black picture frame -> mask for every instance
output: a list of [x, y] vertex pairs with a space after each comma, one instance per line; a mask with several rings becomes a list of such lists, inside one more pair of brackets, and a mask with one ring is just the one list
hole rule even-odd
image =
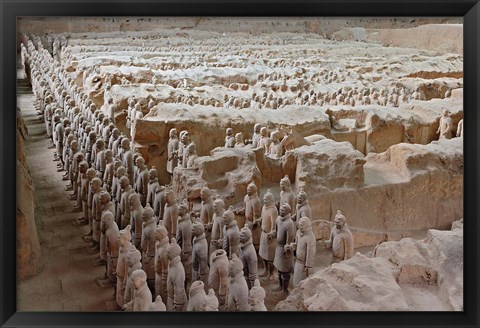
[[[249, 1], [230, 0], [220, 1], [209, 0], [123, 1], [56, 1], [52, 0], [26, 1], [0, 0], [1, 41], [0, 58], [1, 62], [0, 115], [1, 146], [0, 165], [0, 208], [2, 212], [0, 219], [1, 238], [0, 309], [0, 323], [2, 327], [152, 327], [156, 326], [175, 327], [199, 326], [250, 327], [262, 326], [341, 327], [406, 327], [479, 327], [479, 268], [479, 184], [478, 166], [480, 155], [479, 143], [480, 137], [480, 76], [479, 72], [480, 50], [480, 5], [477, 0], [396, 0], [392, 1], [374, 0], [351, 0]], [[464, 171], [465, 177], [464, 192], [464, 312], [325, 312], [293, 313], [289, 312], [247, 313], [158, 313], [16, 312], [16, 219], [16, 126], [16, 16], [344, 16], [462, 16], [464, 20]]]

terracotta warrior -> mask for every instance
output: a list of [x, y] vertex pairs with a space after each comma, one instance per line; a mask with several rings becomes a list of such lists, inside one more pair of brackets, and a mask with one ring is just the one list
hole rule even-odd
[[122, 309], [125, 302], [125, 290], [127, 274], [128, 269], [127, 264], [127, 257], [129, 253], [135, 249], [131, 241], [131, 237], [130, 226], [128, 225], [122, 230], [120, 230], [118, 239], [119, 251], [118, 259], [116, 269], [117, 282], [116, 293], [116, 298], [118, 306]]
[[313, 269], [316, 250], [316, 239], [313, 233], [310, 218], [303, 216], [299, 219], [298, 226], [299, 224], [299, 229], [296, 234], [295, 242], [285, 246], [285, 251], [296, 251], [296, 258], [294, 267], [293, 284], [295, 287], [299, 285], [299, 283], [313, 273]]
[[338, 210], [334, 221], [335, 226], [333, 227], [331, 231], [329, 240], [324, 242], [325, 248], [332, 249], [332, 263], [337, 263], [350, 258], [353, 256], [354, 249], [354, 245], [353, 236], [346, 223], [346, 219], [340, 210]]
[[210, 267], [208, 281], [208, 286], [214, 290], [218, 298], [221, 308], [223, 308], [226, 302], [226, 297], [228, 289], [228, 273], [229, 261], [226, 252], [222, 249], [216, 249], [210, 256]]
[[230, 206], [228, 210], [224, 212], [223, 217], [224, 230], [223, 231], [223, 248], [226, 252], [229, 259], [232, 259], [234, 253], [238, 258], [240, 251], [239, 229], [235, 217], [232, 206]]
[[223, 239], [223, 214], [225, 211], [225, 206], [224, 201], [220, 198], [218, 198], [213, 201], [213, 215], [212, 222], [207, 226], [206, 231], [211, 231], [211, 236], [210, 234], [211, 239], [209, 249], [209, 257], [217, 249], [220, 247], [218, 241]]
[[268, 136], [268, 132], [266, 127], [262, 127], [260, 130], [261, 137], [259, 141], [258, 146], [260, 148], [264, 148], [265, 150], [265, 154], [269, 154], [270, 146], [270, 145], [272, 142], [272, 141]]
[[121, 199], [122, 193], [123, 191], [121, 186], [120, 181], [123, 176], [125, 176], [126, 172], [125, 168], [123, 166], [119, 166], [116, 171], [116, 173], [114, 177], [114, 181], [112, 183], [112, 194], [115, 201], [116, 207], [115, 218], [116, 222], [120, 229], [122, 226], [122, 213], [120, 208], [121, 204]]
[[100, 249], [100, 240], [101, 234], [100, 227], [102, 211], [102, 205], [100, 199], [100, 195], [103, 190], [102, 185], [102, 181], [98, 178], [94, 178], [91, 182], [92, 200], [91, 205], [92, 227], [92, 246], [89, 251], [92, 253], [98, 253]]
[[122, 191], [120, 203], [121, 222], [121, 226], [122, 228], [130, 224], [131, 218], [131, 207], [129, 199], [130, 195], [134, 193], [134, 192], [130, 184], [130, 179], [126, 176], [122, 176], [120, 179], [120, 186]]
[[243, 265], [241, 261], [234, 253], [229, 264], [229, 278], [228, 291], [228, 311], [249, 311], [248, 296], [248, 286], [246, 281], [243, 276]]
[[276, 291], [281, 293], [275, 296], [286, 297], [288, 294], [288, 287], [290, 282], [291, 274], [294, 268], [294, 257], [293, 252], [288, 248], [284, 247], [294, 242], [296, 231], [295, 225], [290, 215], [291, 209], [290, 205], [287, 203], [281, 203], [280, 208], [279, 215], [276, 220], [275, 228], [269, 235], [269, 237], [276, 238], [276, 248], [274, 260], [274, 265], [277, 269], [279, 274], [279, 287]]
[[155, 258], [154, 262], [155, 270], [155, 296], [161, 295], [162, 299], [167, 299], [167, 287], [168, 264], [167, 251], [169, 244], [168, 232], [166, 228], [162, 225], [157, 225], [155, 229], [155, 237], [156, 241], [155, 246]]
[[132, 272], [131, 277], [132, 283], [134, 288], [132, 300], [124, 305], [124, 309], [127, 311], [149, 311], [152, 304], [152, 295], [147, 285], [147, 274], [142, 269], [138, 269]]
[[243, 208], [235, 211], [235, 214], [245, 215], [246, 220], [245, 224], [252, 232], [252, 242], [258, 253], [260, 243], [261, 227], [260, 229], [262, 207], [260, 201], [257, 191], [257, 187], [255, 183], [251, 182], [247, 187], [247, 195], [244, 197]]
[[180, 258], [181, 250], [180, 246], [176, 242], [175, 238], [172, 238], [169, 246], [167, 250], [167, 256], [169, 260], [168, 272], [167, 281], [167, 291], [168, 295], [167, 308], [168, 311], [185, 311], [187, 307], [187, 298], [185, 290], [185, 272]]
[[149, 172], [146, 165], [145, 164], [145, 160], [140, 155], [136, 160], [136, 165], [138, 168], [138, 173], [136, 177], [135, 187], [135, 191], [140, 195], [140, 199], [142, 206], [145, 206], [148, 192], [149, 174]]
[[446, 109], [444, 109], [442, 117], [440, 119], [439, 127], [436, 133], [440, 135], [438, 139], [451, 139], [452, 130], [453, 126], [453, 122], [450, 116], [449, 115], [449, 111]]
[[267, 309], [264, 303], [264, 301], [266, 294], [264, 288], [260, 286], [260, 282], [257, 278], [254, 283], [254, 285], [251, 289], [249, 293], [249, 300], [250, 310], [255, 312], [260, 311], [267, 311]]
[[178, 157], [179, 141], [177, 135], [177, 130], [173, 127], [169, 132], [169, 139], [167, 147], [167, 168], [166, 166], [167, 172], [171, 175], [173, 175], [173, 171], [176, 166], [177, 168], [178, 162]]
[[147, 282], [150, 289], [154, 291], [155, 281], [155, 276], [154, 259], [156, 251], [155, 245], [156, 241], [155, 234], [156, 224], [152, 207], [146, 206], [143, 211], [143, 221], [141, 243], [140, 243], [142, 255], [142, 269], [146, 272], [147, 276]]
[[206, 240], [204, 226], [202, 223], [195, 223], [192, 227], [193, 244], [192, 249], [192, 281], [202, 280], [206, 287], [208, 281], [209, 270], [208, 265], [208, 244]]
[[112, 188], [114, 174], [115, 172], [113, 158], [113, 154], [111, 150], [110, 149], [106, 149], [104, 153], [105, 163], [105, 170], [104, 174], [102, 178], [104, 183], [104, 188], [109, 192], [111, 192]]
[[271, 133], [270, 141], [271, 139], [271, 141], [268, 152], [269, 156], [273, 158], [281, 158], [283, 154], [283, 146], [280, 141], [279, 138], [280, 133], [277, 129]]
[[116, 269], [118, 261], [119, 251], [119, 228], [114, 220], [114, 216], [109, 212], [105, 212], [102, 216], [104, 223], [105, 235], [106, 239], [107, 261], [107, 275], [109, 280], [114, 284], [117, 278], [116, 275]]
[[191, 141], [190, 140], [189, 132], [184, 130], [180, 132], [180, 139], [178, 152], [179, 166], [182, 167], [186, 168], [187, 167], [188, 155], [187, 148]]
[[309, 217], [307, 218], [312, 218], [312, 215], [311, 208], [308, 201], [308, 196], [306, 192], [301, 188], [297, 195], [296, 200], [297, 205], [296, 206], [296, 213], [293, 214], [291, 218], [295, 221], [298, 227], [298, 222], [297, 218], [304, 216]]
[[113, 216], [115, 212], [115, 207], [111, 199], [111, 195], [105, 190], [100, 191], [100, 203], [102, 207], [102, 211], [100, 225], [100, 250], [98, 258], [97, 257], [98, 264], [102, 264], [106, 263], [107, 257], [106, 242], [105, 229], [104, 214], [109, 211]]
[[152, 167], [148, 172], [148, 178], [147, 197], [146, 202], [149, 206], [153, 208], [154, 204], [155, 197], [156, 191], [157, 186], [159, 186], [157, 171], [154, 165]]
[[189, 205], [184, 201], [178, 205], [178, 209], [179, 217], [178, 215], [176, 237], [177, 244], [182, 248], [181, 257], [181, 261], [185, 271], [185, 277], [187, 288], [192, 279], [192, 228], [193, 224], [190, 215], [188, 211]]
[[244, 275], [250, 290], [253, 286], [255, 281], [258, 277], [257, 271], [258, 267], [257, 253], [252, 243], [252, 234], [249, 228], [245, 226], [240, 232], [240, 258], [243, 264]]
[[175, 237], [177, 228], [178, 211], [178, 207], [175, 193], [171, 190], [167, 190], [165, 195], [166, 201], [165, 208], [164, 206], [163, 221], [162, 219], [164, 225], [167, 229], [169, 233], [169, 238]]
[[219, 307], [219, 301], [216, 296], [215, 293], [215, 291], [211, 288], [210, 288], [208, 293], [206, 296], [206, 300], [203, 304], [202, 308], [200, 309], [203, 311], [218, 311]]
[[261, 128], [261, 124], [257, 123], [254, 126], [254, 130], [252, 138], [252, 148], [257, 148], [261, 138], [260, 130]]
[[133, 282], [132, 277], [133, 272], [142, 268], [141, 259], [141, 254], [139, 250], [133, 249], [128, 253], [126, 257], [127, 269], [127, 275], [125, 289], [125, 303], [128, 303], [133, 300], [134, 292], [134, 286]]
[[166, 305], [163, 303], [162, 298], [160, 295], [157, 295], [154, 302], [151, 305], [149, 309], [149, 311], [164, 312], [166, 311]]
[[264, 271], [260, 275], [260, 277], [265, 277], [269, 279], [269, 280], [273, 280], [274, 267], [273, 263], [275, 255], [276, 243], [274, 239], [275, 235], [270, 233], [275, 230], [275, 222], [278, 216], [278, 211], [275, 205], [274, 201], [274, 197], [270, 190], [267, 190], [267, 192], [264, 196], [264, 205], [262, 209], [261, 220], [261, 230], [262, 228], [259, 251], [259, 256], [263, 258], [264, 264]]
[[296, 212], [296, 199], [291, 187], [291, 183], [289, 178], [287, 174], [286, 176], [280, 180], [280, 202], [277, 204], [279, 208], [281, 204], [285, 202], [289, 204], [292, 210], [292, 214], [291, 212], [292, 218]]
[[207, 295], [205, 291], [205, 287], [204, 282], [198, 280], [191, 283], [189, 294], [189, 299], [188, 304], [187, 311], [192, 311], [196, 312], [199, 311], [203, 311], [205, 304], [207, 300]]
[[153, 202], [154, 215], [155, 215], [157, 223], [157, 225], [159, 221], [163, 219], [164, 208], [165, 208], [166, 203], [166, 199], [165, 194], [166, 196], [166, 190], [165, 186], [158, 185], [155, 190], [155, 194]]
[[122, 139], [121, 146], [124, 152], [123, 155], [123, 160], [122, 165], [126, 168], [126, 172], [129, 179], [129, 182], [132, 187], [134, 186], [134, 168], [133, 157], [133, 153], [130, 148], [130, 142], [127, 138], [123, 138], [125, 139]]
[[133, 234], [132, 243], [136, 246], [134, 247], [140, 248], [140, 245], [142, 233], [142, 224], [143, 212], [144, 210], [140, 202], [140, 197], [137, 193], [133, 192], [129, 195], [129, 201], [131, 210], [130, 223], [131, 227], [132, 225], [132, 230]]
[[224, 147], [229, 148], [234, 148], [235, 144], [235, 139], [233, 133], [233, 129], [231, 128], [227, 128], [226, 131], [225, 143]]
[[[79, 188], [81, 202], [83, 211], [83, 217], [85, 220], [85, 222], [89, 224], [91, 229], [90, 232], [84, 235], [87, 241], [91, 241], [91, 237], [93, 232], [92, 227], [91, 216], [90, 214], [91, 210], [89, 198], [90, 184], [91, 180], [95, 177], [95, 170], [91, 169], [92, 168], [88, 169], [88, 164], [86, 161], [82, 161], [79, 165], [81, 174], [80, 177], [80, 190]], [[80, 224], [83, 224], [82, 220], [78, 220]], [[87, 238], [86, 236], [91, 236]]]
[[243, 135], [240, 131], [239, 133], [235, 134], [235, 143], [234, 148], [244, 148], [245, 146]]
[[200, 190], [200, 195], [202, 202], [201, 201], [200, 221], [204, 224], [205, 228], [205, 232], [208, 244], [211, 240], [211, 234], [209, 228], [212, 227], [213, 217], [214, 213], [213, 206], [213, 201], [212, 192], [206, 185]]
[[195, 161], [198, 157], [196, 150], [196, 146], [195, 143], [192, 142], [187, 146], [186, 151], [187, 156], [186, 161], [186, 168], [195, 168]]
[[463, 122], [463, 118], [459, 121], [456, 133], [457, 138], [458, 137], [463, 137], [463, 126], [464, 126]]

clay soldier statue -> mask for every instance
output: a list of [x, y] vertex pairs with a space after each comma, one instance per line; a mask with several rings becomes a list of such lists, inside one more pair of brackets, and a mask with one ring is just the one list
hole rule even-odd
[[147, 274], [141, 269], [137, 269], [132, 273], [131, 278], [134, 289], [133, 294], [132, 300], [128, 303], [123, 306], [126, 311], [149, 311], [152, 304], [152, 295], [147, 285]]
[[178, 207], [176, 198], [175, 194], [172, 190], [168, 190], [165, 195], [166, 203], [164, 208], [163, 223], [169, 233], [169, 238], [176, 237], [177, 224], [178, 216]]
[[153, 203], [154, 214], [156, 218], [158, 224], [159, 221], [163, 219], [163, 215], [166, 203], [166, 199], [165, 194], [166, 196], [166, 190], [165, 186], [158, 185], [155, 190], [155, 195]]
[[210, 257], [210, 267], [208, 281], [208, 287], [213, 288], [218, 298], [222, 310], [226, 301], [226, 297], [228, 289], [228, 271], [229, 263], [228, 258], [226, 252], [222, 249], [218, 249], [212, 253]]
[[211, 288], [210, 287], [208, 294], [206, 295], [206, 299], [201, 308], [202, 311], [207, 311], [209, 312], [214, 311], [218, 311], [219, 305], [219, 301], [216, 296], [215, 293], [215, 291]]
[[261, 138], [258, 144], [259, 149], [260, 148], [264, 148], [265, 150], [265, 154], [269, 154], [270, 146], [270, 145], [272, 142], [272, 141], [268, 136], [268, 132], [266, 127], [262, 127], [260, 130]]
[[119, 235], [118, 241], [119, 247], [118, 259], [116, 269], [117, 282], [116, 293], [116, 298], [118, 306], [122, 309], [125, 302], [125, 290], [127, 274], [128, 269], [126, 260], [128, 255], [131, 251], [135, 249], [131, 242], [131, 238], [130, 225], [127, 225], [124, 230], [120, 230]]
[[187, 167], [188, 159], [188, 153], [187, 148], [191, 142], [190, 137], [188, 131], [182, 131], [180, 134], [179, 153], [178, 151], [179, 157], [179, 164], [180, 166], [185, 168]]
[[310, 218], [304, 216], [299, 219], [299, 229], [296, 234], [295, 242], [285, 246], [285, 250], [296, 251], [296, 258], [294, 268], [293, 285], [296, 287], [299, 283], [310, 275], [313, 271], [314, 262], [316, 250], [316, 239], [313, 233]]
[[236, 211], [236, 214], [245, 215], [246, 220], [246, 224], [252, 232], [252, 241], [254, 246], [257, 251], [259, 250], [260, 239], [261, 229], [259, 225], [261, 221], [261, 214], [262, 208], [259, 197], [257, 191], [257, 187], [255, 183], [251, 182], [247, 187], [247, 194], [244, 198], [243, 207], [242, 209]]
[[440, 135], [438, 139], [451, 139], [451, 135], [453, 126], [453, 122], [451, 118], [447, 109], [444, 109], [442, 117], [440, 118], [440, 122], [439, 127], [436, 133]]
[[94, 131], [90, 131], [88, 135], [88, 139], [86, 141], [86, 146], [85, 144], [86, 152], [86, 160], [89, 164], [90, 165], [92, 161], [92, 159], [93, 145], [95, 144], [97, 135], [96, 134]]
[[178, 245], [182, 248], [181, 257], [181, 261], [185, 271], [185, 279], [187, 287], [192, 280], [192, 226], [193, 226], [191, 218], [188, 212], [188, 205], [184, 200], [178, 207], [178, 212], [179, 214], [177, 222], [176, 240]]
[[102, 214], [100, 224], [100, 249], [99, 256], [96, 261], [98, 265], [105, 263], [107, 258], [106, 241], [104, 222], [103, 216], [105, 212], [111, 212], [114, 216], [115, 207], [108, 192], [103, 189], [100, 193], [100, 203], [102, 207]]
[[252, 243], [252, 236], [251, 232], [249, 228], [245, 226], [240, 232], [240, 258], [243, 264], [244, 275], [250, 290], [253, 286], [256, 279], [258, 279], [257, 268], [258, 270], [258, 265], [257, 254], [254, 247]]
[[186, 168], [195, 168], [195, 161], [198, 157], [196, 150], [196, 146], [195, 143], [192, 142], [187, 146], [186, 151], [187, 157], [186, 161], [187, 163]]
[[275, 228], [275, 222], [278, 216], [278, 211], [274, 203], [274, 199], [273, 195], [269, 189], [264, 196], [264, 205], [262, 209], [261, 219], [262, 221], [261, 227], [262, 231], [260, 241], [259, 254], [262, 258], [264, 262], [264, 272], [260, 273], [260, 277], [266, 277], [270, 280], [273, 280], [274, 267], [273, 263], [275, 255], [276, 241], [274, 240], [275, 236], [274, 234], [270, 234]]
[[[123, 176], [125, 176], [126, 172], [125, 168], [123, 166], [119, 166], [116, 171], [116, 175], [114, 176], [114, 180], [112, 183], [112, 193], [114, 197], [116, 205], [115, 220], [120, 229], [122, 226], [122, 221], [121, 200], [122, 192], [123, 192], [120, 181]], [[128, 182], [128, 177], [127, 180]]]
[[96, 258], [94, 264], [99, 266], [105, 263], [105, 272], [103, 277], [96, 279], [97, 283], [102, 287], [111, 286], [113, 282], [109, 279], [109, 275], [107, 259], [107, 242], [105, 233], [106, 231], [106, 221], [113, 217], [113, 213], [107, 210], [102, 212], [101, 227], [101, 233], [100, 250], [99, 257]]
[[155, 199], [156, 189], [159, 184], [157, 175], [157, 171], [154, 165], [148, 172], [148, 178], [149, 178], [147, 190], [147, 197], [146, 202], [149, 206], [153, 208]]
[[250, 290], [248, 299], [251, 311], [267, 311], [267, 309], [264, 303], [264, 301], [266, 294], [264, 289], [260, 284], [260, 280], [256, 279], [253, 286]]
[[274, 265], [277, 269], [279, 273], [279, 290], [280, 294], [276, 294], [276, 296], [285, 297], [288, 295], [288, 287], [290, 282], [291, 274], [294, 268], [294, 259], [293, 252], [284, 246], [293, 243], [296, 231], [294, 223], [290, 216], [291, 208], [288, 203], [282, 203], [280, 206], [280, 214], [276, 220], [275, 229], [269, 235], [277, 240], [274, 262]]
[[271, 133], [271, 138], [270, 136], [271, 141], [268, 152], [269, 156], [273, 158], [281, 158], [283, 154], [283, 147], [279, 139], [279, 134], [281, 133], [277, 130], [276, 130]]
[[168, 295], [167, 308], [168, 311], [185, 311], [187, 307], [187, 298], [185, 290], [185, 274], [183, 266], [181, 263], [180, 255], [181, 251], [180, 247], [176, 243], [175, 238], [172, 238], [169, 246], [167, 250], [167, 256], [169, 260], [168, 274], [167, 279], [167, 291]]
[[94, 178], [91, 182], [91, 188], [93, 193], [91, 205], [91, 215], [93, 220], [92, 223], [93, 230], [92, 241], [92, 246], [90, 249], [90, 253], [98, 253], [100, 249], [100, 239], [101, 235], [100, 226], [102, 211], [102, 205], [100, 199], [100, 195], [103, 190], [102, 185], [102, 181], [98, 178]]
[[340, 210], [338, 210], [334, 221], [335, 225], [331, 231], [329, 240], [324, 242], [324, 246], [328, 249], [332, 248], [332, 263], [337, 263], [350, 258], [353, 256], [354, 249], [354, 245], [353, 236], [348, 227], [346, 223], [346, 219]]
[[96, 157], [95, 168], [97, 172], [97, 177], [102, 178], [103, 178], [105, 171], [106, 166], [105, 155], [104, 157], [105, 151], [105, 144], [103, 139], [97, 139], [96, 142]]
[[280, 180], [280, 202], [278, 203], [278, 207], [280, 207], [280, 203], [281, 204], [285, 202], [289, 204], [292, 210], [292, 217], [296, 212], [296, 203], [295, 196], [291, 188], [291, 183], [289, 178], [287, 174], [286, 176]]
[[223, 147], [230, 148], [234, 148], [235, 144], [235, 139], [233, 134], [233, 130], [232, 128], [228, 128], [226, 129], [225, 146]]
[[213, 207], [213, 199], [211, 190], [207, 186], [203, 186], [200, 192], [200, 196], [202, 201], [201, 203], [200, 220], [204, 224], [205, 228], [205, 232], [207, 240], [207, 243], [210, 243], [211, 238], [209, 229], [212, 225], [214, 212]]
[[119, 230], [117, 225], [114, 220], [114, 216], [110, 212], [106, 212], [102, 214], [102, 218], [104, 222], [105, 235], [106, 239], [107, 261], [107, 276], [110, 281], [114, 284], [116, 281], [116, 268], [118, 260], [119, 252]]
[[213, 201], [213, 215], [212, 222], [207, 226], [206, 230], [211, 232], [211, 238], [209, 250], [209, 257], [217, 249], [220, 247], [218, 241], [223, 239], [223, 214], [225, 210], [225, 206], [224, 201], [220, 198], [218, 198]]
[[131, 207], [129, 199], [130, 195], [134, 193], [134, 192], [130, 184], [130, 181], [127, 176], [122, 176], [120, 179], [120, 186], [122, 190], [121, 198], [120, 203], [121, 223], [121, 227], [125, 227], [125, 226], [130, 224], [131, 218]]
[[133, 248], [128, 254], [126, 258], [127, 268], [128, 268], [127, 273], [126, 283], [125, 290], [125, 303], [128, 303], [133, 300], [134, 292], [134, 286], [133, 282], [132, 277], [133, 272], [142, 268], [141, 259], [141, 254], [139, 250]]
[[463, 137], [463, 118], [459, 121], [456, 133], [457, 138], [458, 137]]
[[73, 163], [71, 183], [73, 192], [69, 197], [70, 200], [75, 200], [77, 201], [73, 208], [75, 212], [83, 210], [82, 209], [80, 193], [81, 195], [81, 178], [85, 173], [88, 168], [88, 163], [87, 165], [86, 161], [82, 169], [79, 164], [84, 160], [84, 154], [81, 152], [76, 152]]
[[261, 128], [261, 124], [257, 123], [254, 126], [254, 130], [252, 138], [252, 148], [254, 148], [254, 149], [258, 147], [259, 142], [261, 138], [260, 130]]
[[104, 187], [109, 193], [112, 190], [113, 178], [115, 172], [113, 160], [113, 154], [111, 150], [110, 149], [106, 149], [104, 153], [105, 163], [105, 171], [103, 177]]
[[140, 199], [142, 206], [145, 206], [147, 197], [148, 189], [149, 176], [149, 172], [146, 165], [145, 166], [145, 161], [142, 157], [138, 156], [136, 160], [136, 164], [138, 168], [138, 173], [136, 179], [135, 187], [135, 191], [140, 195]]
[[140, 246], [141, 239], [142, 233], [142, 224], [143, 212], [144, 210], [140, 202], [140, 197], [137, 193], [133, 192], [129, 195], [129, 201], [131, 209], [130, 225], [132, 226], [132, 230], [133, 234], [132, 242], [138, 249]]
[[155, 296], [161, 295], [162, 299], [167, 299], [167, 291], [166, 287], [167, 282], [168, 266], [167, 250], [169, 245], [168, 230], [162, 225], [158, 225], [155, 229], [155, 237], [156, 241], [155, 246], [155, 259], [154, 263], [155, 269]]
[[189, 299], [188, 304], [187, 311], [192, 311], [196, 312], [198, 311], [202, 311], [206, 302], [207, 295], [206, 295], [204, 282], [198, 280], [191, 283], [189, 294]]
[[169, 139], [167, 147], [167, 164], [166, 168], [168, 173], [173, 176], [173, 171], [176, 166], [177, 168], [178, 162], [178, 157], [179, 141], [177, 135], [177, 130], [173, 127], [169, 132]]
[[206, 286], [208, 282], [208, 244], [206, 240], [204, 229], [204, 225], [201, 223], [195, 223], [192, 227], [193, 244], [192, 251], [192, 281], [201, 280]]
[[245, 146], [243, 135], [240, 131], [239, 133], [235, 134], [235, 143], [234, 148], [244, 148]]
[[148, 206], [143, 210], [143, 222], [141, 242], [142, 260], [142, 269], [146, 272], [147, 276], [147, 282], [150, 289], [154, 291], [155, 283], [155, 274], [154, 259], [156, 251], [155, 246], [156, 241], [155, 234], [155, 230], [156, 226], [155, 219], [153, 215], [153, 209]]
[[312, 214], [310, 206], [308, 200], [308, 196], [306, 192], [301, 188], [297, 195], [296, 202], [297, 202], [296, 209], [296, 213], [292, 215], [292, 220], [297, 221], [296, 223], [298, 227], [298, 223], [297, 218], [304, 216], [311, 218]]
[[243, 276], [243, 265], [239, 258], [234, 253], [229, 264], [229, 278], [230, 276], [228, 287], [229, 292], [228, 295], [228, 311], [249, 311], [248, 298], [248, 288], [247, 283]]
[[164, 312], [166, 311], [166, 305], [163, 303], [162, 298], [160, 295], [157, 295], [154, 302], [151, 305], [149, 309], [149, 311]]
[[[90, 182], [95, 176], [95, 170], [91, 169], [88, 169], [88, 162], [82, 161], [79, 165], [80, 172], [82, 172], [80, 178], [80, 190], [79, 188], [80, 194], [81, 204], [83, 211], [83, 220], [79, 220], [76, 222], [80, 225], [88, 222], [91, 228], [91, 220], [89, 202], [89, 190]], [[90, 236], [85, 239], [87, 241], [91, 241], [92, 230], [84, 236]]]
[[124, 152], [123, 155], [123, 159], [122, 163], [126, 170], [128, 178], [129, 178], [130, 184], [133, 188], [134, 184], [134, 169], [133, 158], [133, 154], [130, 148], [130, 142], [128, 139], [124, 138], [123, 140], [122, 138], [121, 146]]
[[111, 149], [115, 157], [115, 154], [116, 156], [114, 149], [114, 145], [115, 141], [119, 138], [120, 133], [118, 129], [119, 128], [114, 128], [112, 131], [111, 135], [108, 142], [108, 148]]
[[235, 214], [231, 205], [228, 210], [224, 212], [223, 217], [224, 230], [223, 233], [223, 248], [226, 252], [229, 259], [231, 259], [233, 254], [239, 255], [240, 250], [239, 248], [240, 244], [239, 237], [239, 229], [236, 221], [235, 220]]

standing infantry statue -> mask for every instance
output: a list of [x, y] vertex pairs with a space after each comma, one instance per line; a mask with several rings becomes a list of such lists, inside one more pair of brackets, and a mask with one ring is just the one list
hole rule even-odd
[[338, 210], [334, 221], [335, 226], [331, 228], [330, 239], [324, 243], [326, 249], [332, 249], [332, 263], [337, 263], [350, 258], [353, 256], [354, 248], [354, 243], [352, 234], [347, 226], [345, 217], [340, 210]]

